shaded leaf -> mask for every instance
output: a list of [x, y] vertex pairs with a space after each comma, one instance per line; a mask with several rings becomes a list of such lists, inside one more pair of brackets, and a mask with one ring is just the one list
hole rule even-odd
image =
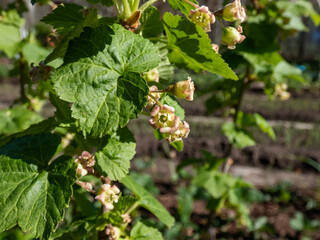
[[0, 206], [2, 210], [0, 213], [0, 232], [7, 230], [18, 224], [24, 232], [28, 232], [41, 239], [48, 239], [57, 226], [58, 222], [63, 220], [64, 210], [68, 205], [72, 192], [72, 185], [76, 179], [76, 164], [72, 158], [64, 155], [58, 158], [48, 165], [48, 163], [55, 152], [58, 143], [56, 135], [48, 134], [42, 134], [37, 136], [26, 137], [19, 139], [15, 139], [5, 146], [1, 147], [1, 154], [6, 154], [0, 156]]
[[161, 21], [160, 20], [160, 12], [155, 8], [156, 7], [150, 6], [142, 13], [140, 21], [140, 31], [142, 32], [142, 36], [146, 38], [156, 37], [160, 34], [161, 34], [163, 30], [163, 26]]
[[169, 58], [171, 62], [184, 67], [195, 70], [197, 72], [204, 70], [220, 75], [226, 78], [237, 80], [238, 78], [235, 74], [224, 61], [219, 54], [216, 53], [212, 48], [211, 41], [205, 31], [198, 26], [184, 18], [179, 16], [174, 16], [170, 13], [165, 13], [163, 20], [165, 30], [168, 38]]

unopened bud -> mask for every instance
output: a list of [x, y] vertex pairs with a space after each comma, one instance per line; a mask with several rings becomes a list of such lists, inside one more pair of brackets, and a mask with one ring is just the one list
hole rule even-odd
[[222, 17], [224, 20], [232, 22], [237, 21], [240, 23], [244, 22], [245, 21], [247, 17], [245, 9], [241, 6], [241, 0], [236, 0], [232, 3], [228, 4], [221, 10], [215, 13], [217, 17]]
[[130, 215], [126, 213], [127, 214], [122, 214], [121, 216], [123, 219], [123, 223], [126, 224], [131, 222], [131, 220]]
[[219, 45], [217, 44], [212, 43], [211, 46], [212, 44], [212, 49], [216, 51], [216, 53], [219, 53]]
[[233, 27], [225, 27], [227, 28], [222, 28], [222, 38], [221, 43], [227, 45], [229, 49], [234, 49], [236, 43], [241, 43], [246, 37], [239, 32], [242, 32], [242, 28], [239, 28], [237, 29]]
[[188, 77], [188, 80], [182, 81], [180, 81], [177, 83], [168, 87], [167, 92], [168, 92], [174, 95], [178, 98], [182, 98], [187, 100], [189, 101], [193, 101], [193, 97], [195, 88], [194, 89], [194, 84], [191, 80], [191, 77]]
[[109, 224], [105, 230], [105, 234], [108, 236], [108, 240], [117, 240], [119, 239], [121, 234], [121, 230], [119, 228], [115, 227], [110, 224]]
[[194, 22], [197, 25], [201, 27], [204, 31], [209, 32], [211, 31], [211, 23], [212, 25], [215, 21], [215, 16], [209, 10], [207, 6], [201, 6], [201, 7], [195, 10], [191, 10], [189, 14], [189, 17], [193, 23]]
[[143, 76], [144, 76], [146, 80], [150, 82], [150, 81], [159, 82], [159, 72], [157, 68], [154, 68], [149, 71], [143, 74]]
[[156, 100], [159, 100], [160, 98], [160, 94], [156, 92], [153, 91], [158, 91], [158, 88], [155, 86], [151, 86], [149, 89], [150, 93], [149, 93], [151, 96], [148, 95], [147, 98], [148, 99], [146, 108], [150, 109], [156, 104]]

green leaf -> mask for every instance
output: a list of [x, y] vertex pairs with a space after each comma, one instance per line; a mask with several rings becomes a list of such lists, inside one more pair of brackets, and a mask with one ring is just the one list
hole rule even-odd
[[[80, 36], [81, 33], [85, 27], [97, 27], [99, 24], [99, 22], [97, 14], [97, 9], [87, 9], [83, 17], [78, 21], [77, 20], [76, 22], [74, 18], [73, 24], [75, 25], [69, 25], [69, 28], [63, 28], [64, 34], [66, 35], [58, 45], [49, 56], [48, 55], [45, 61], [47, 63], [48, 63], [58, 58], [62, 58], [64, 57], [68, 47], [69, 43], [69, 41], [75, 38]], [[66, 15], [69, 13], [67, 12], [66, 12], [62, 15]], [[62, 10], [66, 10], [68, 9], [64, 9]], [[70, 4], [73, 5], [75, 4]]]
[[274, 78], [279, 82], [283, 82], [288, 79], [292, 79], [298, 81], [302, 83], [305, 83], [305, 81], [302, 75], [302, 71], [298, 68], [292, 65], [285, 61], [281, 61], [275, 66], [273, 74]]
[[124, 214], [137, 200], [137, 198], [133, 196], [121, 196], [116, 204], [115, 202], [114, 205], [114, 209], [111, 211], [120, 212], [120, 214]]
[[74, 160], [70, 157], [63, 155], [56, 159], [49, 165], [48, 164], [56, 150], [58, 136], [51, 134], [41, 134], [41, 135], [12, 140], [8, 145], [1, 147], [0, 154], [7, 154], [0, 156], [0, 206], [2, 210], [0, 213], [0, 232], [7, 230], [18, 224], [24, 232], [28, 232], [41, 239], [48, 239], [57, 226], [58, 222], [63, 220], [64, 210], [68, 205], [72, 192], [72, 185], [76, 179], [76, 166]]
[[305, 223], [305, 219], [304, 215], [300, 212], [296, 212], [294, 218], [293, 217], [290, 221], [290, 227], [295, 230], [297, 231], [301, 231], [304, 230], [306, 224]]
[[70, 107], [68, 103], [60, 99], [59, 98], [59, 97], [51, 93], [49, 98], [52, 105], [56, 107], [55, 116], [61, 121], [65, 123], [72, 122], [74, 121], [71, 116], [71, 111]]
[[121, 179], [120, 182], [123, 184], [133, 192], [139, 199], [138, 201], [139, 205], [145, 208], [151, 212], [162, 222], [168, 227], [171, 228], [174, 224], [175, 220], [174, 219], [163, 206], [160, 202], [156, 199], [147, 191], [141, 186], [134, 181], [131, 176], [127, 175], [126, 177]]
[[80, 128], [84, 133], [88, 133], [93, 136], [100, 137], [115, 131], [120, 127], [124, 127], [130, 119], [135, 118], [141, 112], [147, 101], [147, 96], [149, 89], [146, 82], [139, 74], [155, 67], [159, 64], [160, 59], [158, 50], [152, 43], [138, 35], [132, 33], [119, 25], [115, 24], [110, 28], [105, 26], [96, 28], [86, 28], [81, 37], [71, 41], [65, 59], [65, 65], [61, 67], [53, 74], [52, 79], [54, 83], [54, 88], [61, 99], [73, 103], [72, 110], [72, 117], [79, 120]]
[[169, 144], [174, 147], [178, 152], [181, 152], [183, 150], [184, 146], [184, 145], [183, 141], [177, 141]]
[[[172, 9], [179, 10], [187, 17], [189, 17], [190, 11], [191, 10], [196, 8], [194, 7], [188, 3], [183, 0], [168, 0], [169, 3]], [[198, 2], [195, 0], [191, 0], [189, 1], [198, 5]]]
[[26, 106], [22, 105], [21, 105], [9, 109], [0, 111], [0, 134], [4, 134], [6, 135], [15, 133], [26, 129], [31, 125], [40, 122], [43, 118], [38, 114], [29, 110]]
[[266, 120], [260, 115], [256, 113], [255, 114], [245, 113], [239, 111], [236, 124], [241, 128], [244, 129], [247, 127], [259, 127], [262, 132], [267, 133], [274, 141], [276, 137], [272, 127], [271, 126], [268, 122], [267, 120]]
[[22, 50], [23, 55], [29, 64], [33, 63], [38, 64], [39, 62], [44, 60], [50, 52], [51, 51], [39, 45], [38, 42], [29, 42], [25, 44], [24, 45], [21, 50]]
[[150, 6], [142, 13], [140, 21], [141, 25], [140, 26], [140, 31], [142, 32], [142, 36], [146, 38], [149, 38], [156, 37], [160, 34], [161, 34], [163, 30], [163, 26], [161, 21], [160, 20], [160, 12], [155, 7], [151, 6]]
[[14, 139], [5, 145], [0, 148], [0, 155], [5, 155], [11, 158], [18, 159], [23, 159], [24, 162], [32, 164], [35, 164], [40, 167], [45, 167], [48, 165], [48, 161], [52, 158], [55, 153], [57, 148], [61, 141], [60, 136], [49, 133], [37, 134], [39, 135], [21, 137], [21, 138]]
[[136, 144], [133, 135], [128, 128], [118, 129], [117, 135], [109, 139], [108, 142], [101, 151], [96, 152], [97, 164], [98, 169], [104, 174], [107, 174], [111, 180], [118, 180], [126, 176], [129, 171], [130, 165], [130, 160], [134, 157]]
[[130, 232], [130, 235], [131, 239], [136, 240], [151, 240], [149, 239], [156, 240], [163, 240], [163, 238], [161, 234], [156, 228], [150, 227], [141, 222], [137, 222]]
[[77, 25], [82, 21], [83, 15], [81, 11], [83, 10], [83, 7], [79, 5], [70, 3], [63, 3], [65, 4], [61, 4], [55, 9], [50, 13], [41, 19], [41, 21], [45, 23], [53, 26], [59, 34], [65, 34], [70, 32], [74, 30]]
[[172, 107], [174, 107], [175, 111], [176, 112], [174, 112], [176, 116], [180, 117], [180, 120], [184, 120], [185, 116], [185, 112], [181, 105], [180, 104], [175, 97], [169, 95], [165, 95], [159, 100], [164, 104], [166, 104]]
[[169, 57], [170, 61], [186, 68], [195, 70], [197, 72], [204, 70], [220, 75], [226, 78], [237, 80], [238, 78], [235, 74], [224, 61], [219, 54], [216, 53], [212, 48], [211, 41], [205, 31], [198, 26], [184, 18], [178, 16], [174, 16], [170, 13], [165, 13], [163, 20], [164, 26], [168, 39]]
[[274, 140], [276, 139], [276, 137], [272, 127], [270, 125], [267, 120], [266, 120], [260, 115], [256, 113], [252, 116], [254, 116], [255, 121], [257, 125], [261, 130], [262, 132], [267, 133], [270, 137], [271, 138]]
[[23, 19], [19, 17], [18, 13], [14, 10], [9, 11], [1, 13], [0, 30], [0, 50], [3, 50], [8, 57], [11, 58], [16, 54], [19, 52], [20, 48], [21, 34], [20, 36], [20, 28], [24, 23]]
[[236, 179], [229, 175], [224, 174], [217, 171], [214, 171], [200, 170], [196, 176], [193, 180], [193, 184], [201, 187], [205, 188], [212, 197], [216, 198], [220, 198], [227, 193], [228, 190], [235, 185], [236, 181]]
[[35, 135], [41, 133], [48, 132], [55, 128], [58, 124], [58, 122], [52, 117], [49, 118], [36, 124], [31, 125], [30, 127], [23, 131], [9, 136], [4, 138], [0, 140], [0, 146], [1, 146], [12, 140], [12, 139], [22, 137], [28, 135]]
[[241, 128], [238, 128], [235, 124], [231, 122], [228, 122], [223, 124], [222, 129], [223, 132], [227, 137], [230, 143], [234, 145], [237, 148], [244, 148], [246, 147], [255, 145], [255, 142], [253, 138], [250, 133], [246, 130]]
[[101, 5], [106, 6], [108, 7], [113, 5], [113, 1], [111, 0], [86, 0], [87, 2], [92, 4], [96, 4], [100, 3]]

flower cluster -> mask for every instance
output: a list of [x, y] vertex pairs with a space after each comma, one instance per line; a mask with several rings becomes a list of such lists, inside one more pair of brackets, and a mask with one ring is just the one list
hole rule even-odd
[[148, 97], [148, 101], [147, 108], [151, 110], [150, 114], [152, 118], [149, 121], [150, 125], [155, 129], [159, 129], [160, 133], [165, 134], [166, 136], [166, 140], [170, 143], [178, 141], [182, 141], [182, 138], [187, 138], [190, 131], [189, 125], [186, 121], [181, 121], [180, 117], [176, 116], [174, 108], [160, 102], [160, 93], [168, 93], [173, 95], [178, 98], [182, 98], [192, 102], [195, 88], [194, 89], [194, 84], [189, 76], [188, 79], [169, 86], [166, 90], [160, 90], [155, 86], [150, 87], [150, 92]]
[[94, 169], [93, 167], [95, 164], [95, 159], [94, 155], [86, 151], [83, 151], [82, 153], [75, 161], [78, 165], [76, 170], [77, 174], [79, 177], [87, 175], [89, 173], [94, 173]]
[[280, 84], [276, 84], [275, 89], [275, 96], [281, 100], [283, 100], [284, 101], [289, 99], [291, 95], [290, 94], [288, 91], [287, 92], [288, 86], [284, 83]]
[[96, 195], [95, 199], [98, 200], [102, 205], [103, 203], [106, 213], [114, 208], [113, 202], [117, 203], [119, 198], [118, 193], [119, 195], [120, 191], [119, 188], [115, 185], [111, 186], [110, 184], [103, 184], [100, 189], [97, 193], [97, 197]]
[[[241, 43], [245, 39], [245, 35], [241, 35], [242, 31], [240, 24], [245, 21], [247, 17], [245, 8], [241, 4], [241, 0], [234, 0], [234, 2], [228, 4], [222, 9], [213, 13], [210, 12], [207, 6], [199, 6], [186, 0], [183, 0], [190, 4], [197, 9], [191, 10], [189, 14], [189, 19], [197, 25], [207, 32], [211, 32], [211, 24], [215, 23], [217, 17], [220, 21], [222, 28], [222, 38], [221, 43], [228, 46], [229, 49], [234, 49], [236, 43]], [[230, 22], [235, 22], [236, 27], [226, 27], [222, 24], [221, 19]], [[218, 45], [213, 43], [212, 48], [218, 53], [219, 49]]]
[[211, 24], [214, 24], [215, 20], [216, 20], [214, 14], [212, 14], [209, 10], [207, 6], [202, 6], [200, 7], [199, 7], [195, 10], [191, 10], [189, 14], [189, 18], [196, 24], [200, 26], [204, 31], [209, 32], [211, 31]]

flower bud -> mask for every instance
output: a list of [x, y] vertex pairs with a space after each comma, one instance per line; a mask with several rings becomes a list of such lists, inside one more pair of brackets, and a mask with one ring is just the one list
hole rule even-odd
[[219, 45], [217, 44], [212, 43], [211, 46], [212, 44], [212, 49], [216, 51], [216, 53], [219, 53]]
[[151, 98], [148, 94], [147, 98], [148, 102], [147, 100], [147, 104], [146, 108], [148, 109], [151, 109], [156, 103], [155, 99], [159, 100], [160, 98], [160, 94], [156, 92], [152, 92], [154, 91], [158, 91], [158, 88], [156, 86], [152, 86], [149, 88], [150, 94], [151, 95], [153, 96]]
[[184, 98], [189, 101], [193, 101], [193, 96], [195, 88], [194, 89], [194, 84], [191, 80], [191, 77], [188, 77], [188, 80], [182, 81], [180, 81], [177, 83], [168, 87], [167, 92], [168, 92], [174, 95], [178, 98]]
[[121, 216], [123, 219], [123, 223], [126, 224], [131, 222], [131, 219], [129, 214], [125, 213], [126, 214], [122, 214]]
[[105, 234], [108, 236], [108, 240], [118, 240], [120, 238], [121, 234], [121, 230], [119, 228], [115, 227], [110, 224], [109, 224], [105, 230]]
[[247, 17], [245, 9], [241, 6], [241, 0], [236, 0], [232, 3], [228, 4], [221, 10], [216, 13], [216, 15], [220, 17], [221, 16], [224, 20], [232, 22], [237, 21], [240, 23], [244, 22], [245, 21]]
[[212, 25], [215, 21], [215, 16], [209, 11], [207, 6], [201, 6], [201, 7], [195, 10], [191, 10], [189, 14], [189, 17], [193, 23], [194, 22], [197, 25], [201, 27], [204, 31], [209, 32], [211, 31], [211, 23]]
[[152, 81], [157, 82], [159, 82], [159, 72], [157, 68], [154, 68], [149, 71], [143, 74], [143, 75], [148, 82]]
[[221, 43], [227, 45], [229, 49], [234, 49], [236, 43], [241, 43], [246, 37], [243, 35], [241, 35], [242, 29], [241, 27], [238, 27], [238, 31], [236, 28], [232, 27], [225, 27], [227, 28], [222, 28], [222, 38]]

